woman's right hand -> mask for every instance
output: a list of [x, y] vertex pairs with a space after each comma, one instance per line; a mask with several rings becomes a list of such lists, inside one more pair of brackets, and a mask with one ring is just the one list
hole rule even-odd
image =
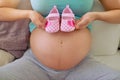
[[35, 24], [37, 28], [43, 28], [44, 29], [46, 21], [46, 19], [41, 15], [37, 12], [32, 10], [32, 11], [29, 12], [29, 17], [34, 24]]

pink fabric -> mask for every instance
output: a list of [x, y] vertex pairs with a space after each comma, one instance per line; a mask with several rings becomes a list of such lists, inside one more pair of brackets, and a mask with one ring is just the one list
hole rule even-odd
[[75, 30], [74, 23], [74, 21], [70, 20], [71, 21], [65, 20], [63, 20], [62, 23], [61, 27], [61, 31], [66, 32], [70, 32]]
[[71, 9], [70, 10], [69, 5], [67, 5], [65, 9], [64, 9], [62, 13], [61, 25], [60, 29], [61, 27], [61, 31], [66, 32], [70, 32], [75, 30], [75, 25], [74, 18], [75, 18], [73, 13]]
[[47, 22], [45, 28], [46, 32], [50, 33], [54, 33], [59, 31], [59, 26], [60, 22], [59, 24], [60, 20], [60, 16], [56, 6], [54, 6], [52, 10], [50, 12], [47, 17], [46, 16]]
[[45, 28], [46, 32], [50, 33], [54, 33], [59, 31], [60, 30], [64, 32], [70, 32], [75, 30], [75, 20], [74, 22], [75, 17], [73, 12], [72, 11], [69, 7], [69, 6], [68, 4], [64, 10], [63, 10], [61, 18], [60, 15], [56, 6], [53, 7], [50, 12], [46, 18], [47, 20]]

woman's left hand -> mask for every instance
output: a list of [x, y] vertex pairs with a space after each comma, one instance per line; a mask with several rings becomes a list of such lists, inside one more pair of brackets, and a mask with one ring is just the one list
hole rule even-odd
[[75, 21], [75, 25], [76, 29], [81, 29], [86, 28], [89, 24], [90, 23], [94, 21], [95, 19], [96, 21], [97, 16], [97, 12], [90, 12], [86, 13], [86, 14], [81, 17], [83, 18], [78, 19]]

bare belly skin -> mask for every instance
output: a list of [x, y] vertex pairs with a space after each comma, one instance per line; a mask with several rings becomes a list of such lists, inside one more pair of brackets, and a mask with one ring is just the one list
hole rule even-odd
[[52, 68], [58, 70], [64, 70], [69, 69], [73, 67], [79, 63], [80, 63], [80, 62], [87, 54], [90, 48], [91, 44], [91, 36], [89, 31], [87, 28], [82, 30], [77, 30], [73, 32], [66, 33], [62, 32], [52, 33], [53, 34], [48, 33], [41, 29], [36, 29], [31, 33], [30, 44], [31, 48], [33, 53], [40, 62], [46, 66], [50, 68]]

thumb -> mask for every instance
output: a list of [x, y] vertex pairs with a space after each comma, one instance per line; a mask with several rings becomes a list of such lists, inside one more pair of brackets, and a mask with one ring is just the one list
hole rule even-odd
[[77, 25], [80, 27], [82, 27], [88, 24], [89, 22], [86, 18], [82, 18], [78, 23]]

